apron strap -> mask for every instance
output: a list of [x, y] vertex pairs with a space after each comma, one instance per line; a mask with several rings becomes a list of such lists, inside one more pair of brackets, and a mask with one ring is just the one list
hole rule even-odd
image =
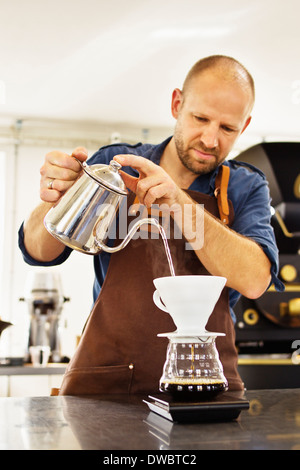
[[228, 166], [222, 165], [219, 169], [218, 175], [217, 175], [215, 183], [215, 189], [214, 194], [217, 199], [218, 207], [221, 221], [227, 225], [229, 224], [229, 208], [228, 197], [227, 193], [229, 180], [230, 176], [230, 169]]
[[[215, 182], [215, 187], [214, 196], [216, 197], [217, 201], [220, 218], [221, 221], [227, 225], [231, 224], [230, 223], [230, 209], [228, 199], [228, 187], [230, 175], [230, 169], [228, 166], [222, 165], [219, 169]], [[134, 202], [134, 204], [140, 204], [136, 195]], [[153, 211], [151, 214], [151, 209], [148, 209], [148, 216], [153, 215]]]

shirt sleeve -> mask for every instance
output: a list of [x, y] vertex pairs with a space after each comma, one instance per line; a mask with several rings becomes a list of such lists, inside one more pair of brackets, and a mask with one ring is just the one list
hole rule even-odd
[[245, 168], [241, 168], [240, 173], [239, 180], [234, 183], [234, 187], [243, 188], [243, 192], [238, 192], [238, 198], [233, 194], [232, 197], [236, 197], [235, 206], [235, 217], [232, 229], [244, 236], [252, 239], [260, 245], [271, 262], [271, 284], [273, 283], [277, 291], [284, 291], [284, 285], [278, 278], [279, 261], [278, 250], [273, 229], [271, 225], [271, 211], [269, 189], [266, 179], [259, 173], [252, 172], [249, 179], [249, 171]]
[[31, 257], [27, 251], [24, 242], [24, 223], [22, 223], [19, 230], [18, 235], [18, 244], [23, 256], [24, 261], [28, 264], [32, 266], [54, 266], [62, 264], [70, 255], [72, 251], [72, 249], [68, 247], [66, 247], [62, 253], [55, 259], [49, 262], [40, 262]]

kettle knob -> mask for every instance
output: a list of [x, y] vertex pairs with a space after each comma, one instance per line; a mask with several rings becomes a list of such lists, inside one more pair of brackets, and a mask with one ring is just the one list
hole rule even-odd
[[119, 171], [122, 167], [123, 166], [119, 163], [113, 160], [111, 162], [110, 160], [109, 166], [115, 171]]

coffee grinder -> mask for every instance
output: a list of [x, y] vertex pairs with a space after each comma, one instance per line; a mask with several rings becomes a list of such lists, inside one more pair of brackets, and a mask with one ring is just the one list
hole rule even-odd
[[18, 300], [25, 301], [28, 307], [30, 318], [30, 322], [28, 334], [28, 347], [25, 359], [26, 363], [30, 361], [29, 346], [49, 346], [51, 351], [50, 356], [50, 362], [62, 362], [60, 328], [61, 314], [64, 303], [70, 299], [63, 296], [62, 291], [61, 279], [59, 274], [49, 270], [45, 271], [33, 271], [29, 272], [26, 281], [24, 297]]

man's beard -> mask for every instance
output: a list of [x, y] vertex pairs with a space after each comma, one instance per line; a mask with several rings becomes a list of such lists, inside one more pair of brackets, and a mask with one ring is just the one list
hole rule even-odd
[[181, 135], [176, 134], [178, 136], [174, 135], [174, 139], [177, 152], [179, 158], [184, 167], [196, 175], [201, 175], [209, 173], [214, 170], [218, 167], [220, 163], [218, 158], [218, 154], [216, 149], [207, 149], [202, 145], [198, 144], [193, 147], [190, 147], [205, 153], [213, 155], [214, 157], [211, 162], [203, 159], [196, 160], [188, 154], [189, 148], [185, 149]]

